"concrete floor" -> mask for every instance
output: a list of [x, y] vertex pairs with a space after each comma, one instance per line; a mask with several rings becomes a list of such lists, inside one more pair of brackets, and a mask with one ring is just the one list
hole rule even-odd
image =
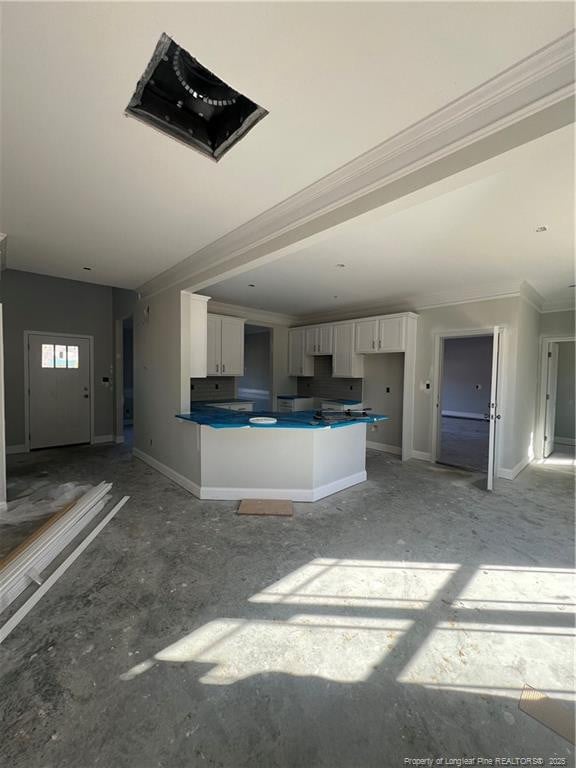
[[488, 466], [489, 438], [489, 422], [479, 420], [450, 417], [442, 417], [441, 421], [440, 448], [440, 455], [439, 460], [443, 463], [480, 472], [487, 472]]
[[381, 768], [406, 765], [405, 758], [522, 757], [562, 758], [573, 766], [573, 748], [559, 736], [518, 710], [518, 697], [524, 682], [564, 699], [572, 688], [573, 564], [573, 467], [565, 463], [529, 467], [514, 483], [500, 481], [495, 495], [480, 490], [477, 476], [415, 461], [402, 465], [395, 457], [373, 453], [368, 458], [368, 482], [314, 504], [297, 504], [293, 519], [236, 517], [233, 502], [200, 502], [131, 456], [126, 447], [95, 447], [10, 457], [9, 476], [32, 480], [44, 471], [64, 480], [112, 480], [117, 492], [133, 498], [0, 648], [2, 713], [0, 763], [11, 768], [196, 768]]

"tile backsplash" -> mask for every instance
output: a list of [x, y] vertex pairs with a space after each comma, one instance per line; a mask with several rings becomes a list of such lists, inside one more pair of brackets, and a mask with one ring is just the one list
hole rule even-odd
[[314, 377], [298, 377], [297, 382], [298, 395], [305, 397], [320, 397], [328, 399], [355, 399], [362, 400], [363, 394], [363, 379], [353, 378], [332, 378], [332, 356], [315, 356], [314, 361]]
[[236, 381], [234, 377], [219, 377], [195, 378], [190, 378], [190, 398], [191, 402], [198, 401], [204, 401], [212, 399], [217, 400], [221, 400], [232, 399], [236, 397]]

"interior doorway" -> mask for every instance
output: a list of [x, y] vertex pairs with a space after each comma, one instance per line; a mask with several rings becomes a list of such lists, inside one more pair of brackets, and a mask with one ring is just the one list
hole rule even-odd
[[28, 331], [25, 335], [26, 367], [26, 419], [28, 446], [31, 450], [41, 448], [88, 443], [93, 440], [93, 408], [92, 395], [93, 389], [92, 338], [87, 336], [59, 335]]
[[573, 456], [576, 442], [575, 429], [575, 384], [576, 380], [575, 359], [575, 347], [573, 339], [547, 341], [544, 350], [545, 360], [544, 383], [544, 415], [542, 455], [544, 459]]
[[484, 474], [487, 478], [486, 488], [492, 491], [497, 460], [497, 430], [501, 417], [499, 405], [502, 341], [503, 331], [498, 327], [491, 330], [441, 334], [437, 337], [436, 354], [436, 387], [433, 451], [433, 460], [439, 463]]
[[245, 345], [244, 356], [245, 376], [237, 378], [237, 396], [254, 402], [254, 410], [263, 411], [272, 411], [272, 331], [268, 327], [246, 324], [244, 332]]

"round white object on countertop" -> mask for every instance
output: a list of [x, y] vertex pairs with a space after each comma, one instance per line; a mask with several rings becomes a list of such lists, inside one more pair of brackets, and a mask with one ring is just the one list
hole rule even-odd
[[249, 419], [250, 423], [259, 424], [273, 424], [277, 423], [277, 419], [272, 417], [253, 417]]

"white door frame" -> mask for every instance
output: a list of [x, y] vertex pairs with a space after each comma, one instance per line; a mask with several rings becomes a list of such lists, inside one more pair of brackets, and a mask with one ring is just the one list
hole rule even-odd
[[534, 453], [536, 459], [543, 459], [544, 455], [545, 422], [548, 366], [548, 359], [549, 345], [553, 343], [566, 342], [576, 342], [576, 336], [572, 334], [565, 335], [540, 335], [540, 347], [538, 397], [537, 401], [538, 405], [534, 441]]
[[3, 307], [0, 303], [0, 511], [6, 508], [6, 502], [7, 498], [6, 491], [6, 455], [5, 432], [5, 417], [4, 394], [4, 367], [3, 354], [4, 350], [3, 337]]
[[41, 331], [24, 331], [24, 371], [25, 435], [24, 448], [25, 452], [30, 452], [30, 414], [29, 391], [29, 337], [33, 335], [69, 338], [78, 338], [87, 339], [89, 343], [90, 375], [90, 385], [91, 389], [90, 398], [90, 443], [95, 444], [94, 423], [94, 411], [95, 389], [94, 385], [95, 381], [94, 376], [94, 338], [92, 335]]
[[[440, 398], [442, 385], [444, 340], [448, 338], [462, 338], [480, 336], [489, 336], [493, 338], [495, 325], [482, 328], [434, 331], [434, 356], [433, 369], [434, 373], [433, 390], [433, 395], [431, 403], [431, 461], [436, 463], [439, 453], [439, 442], [441, 433], [440, 424], [441, 413]], [[499, 410], [500, 414], [504, 410], [503, 406], [502, 393], [506, 391], [505, 387], [507, 342], [508, 328], [504, 325], [500, 325], [502, 332], [502, 347], [500, 351], [500, 365], [498, 381], [497, 401], [500, 405]], [[500, 468], [500, 462], [502, 439], [506, 422], [505, 419], [496, 432], [495, 459], [495, 474], [497, 475]]]

